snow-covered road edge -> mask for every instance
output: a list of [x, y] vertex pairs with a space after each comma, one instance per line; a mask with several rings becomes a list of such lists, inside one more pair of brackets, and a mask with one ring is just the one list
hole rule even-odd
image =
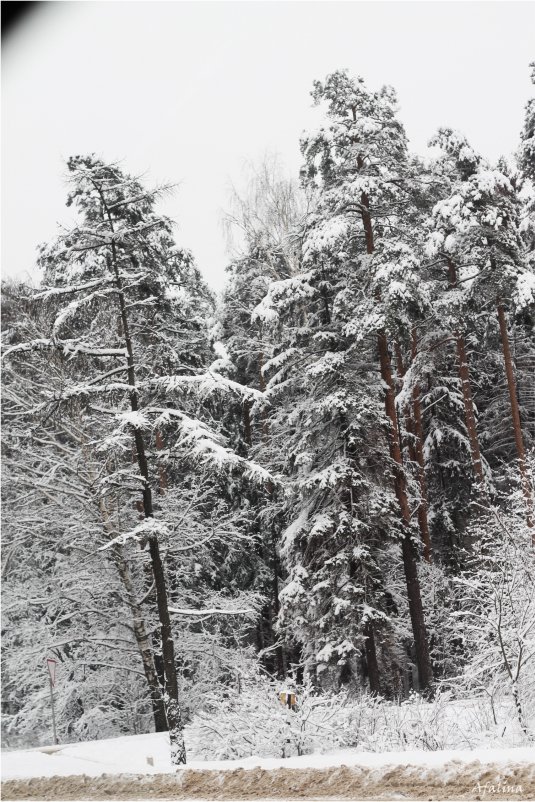
[[448, 760], [440, 765], [431, 765], [424, 763], [386, 764], [374, 766], [340, 765], [319, 767], [269, 768], [253, 767], [222, 770], [185, 768], [173, 773], [150, 775], [113, 775], [34, 778], [27, 780], [11, 780], [2, 784], [2, 799], [7, 800], [99, 800], [103, 799], [130, 800], [174, 799], [179, 800], [379, 800], [401, 799], [406, 800], [523, 800], [535, 798], [535, 766], [533, 762], [492, 762]]
[[315, 798], [348, 799], [486, 799], [535, 799], [535, 748], [524, 747], [497, 749], [390, 752], [379, 753], [360, 752], [355, 749], [283, 759], [252, 757], [234, 761], [209, 761], [191, 760], [188, 765], [177, 770], [169, 762], [169, 747], [166, 733], [158, 733], [2, 753], [2, 794], [4, 799], [197, 799], [311, 799]]

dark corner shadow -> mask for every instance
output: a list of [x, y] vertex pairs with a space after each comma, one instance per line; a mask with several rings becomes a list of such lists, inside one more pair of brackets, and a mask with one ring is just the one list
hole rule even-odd
[[17, 0], [2, 0], [0, 5], [1, 21], [1, 36], [2, 44], [6, 44], [14, 33], [33, 16], [40, 6], [47, 4], [42, 2], [20, 2]]

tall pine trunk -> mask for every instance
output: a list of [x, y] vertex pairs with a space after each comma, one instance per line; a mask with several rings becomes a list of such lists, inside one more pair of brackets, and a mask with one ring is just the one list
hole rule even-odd
[[[504, 307], [498, 296], [497, 301], [497, 310], [501, 340], [511, 409], [511, 416], [522, 487], [526, 506], [526, 518], [528, 527], [533, 527], [533, 501], [532, 490], [527, 465], [521, 425], [516, 383], [510, 346]], [[532, 535], [532, 540], [535, 546], [535, 530]]]
[[390, 455], [395, 465], [394, 486], [404, 528], [402, 539], [402, 554], [408, 597], [410, 616], [414, 639], [420, 686], [423, 691], [432, 685], [433, 677], [419, 581], [415, 551], [410, 534], [410, 512], [407, 494], [406, 480], [402, 460], [397, 413], [395, 405], [395, 392], [389, 356], [387, 339], [385, 332], [379, 332], [378, 345], [382, 379], [387, 389], [385, 396], [385, 409], [389, 422], [389, 443]]
[[[395, 403], [395, 392], [386, 333], [383, 329], [378, 335], [378, 349], [380, 361], [381, 376], [385, 387], [385, 409], [389, 422], [389, 445], [390, 455], [395, 465], [394, 486], [404, 530], [402, 537], [402, 554], [407, 590], [411, 622], [414, 639], [420, 686], [423, 691], [430, 688], [433, 682], [433, 677], [418, 574], [416, 556], [410, 534], [410, 512], [407, 495], [406, 479], [403, 466], [397, 413]], [[369, 199], [364, 191], [360, 197], [362, 221], [365, 235], [367, 253], [371, 255], [374, 251], [374, 241]], [[363, 165], [363, 160], [359, 156], [358, 165], [360, 170]]]

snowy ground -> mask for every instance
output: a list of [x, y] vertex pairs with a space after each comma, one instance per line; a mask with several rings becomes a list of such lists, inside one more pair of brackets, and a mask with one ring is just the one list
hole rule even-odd
[[[146, 734], [57, 746], [38, 747], [34, 749], [2, 752], [1, 759], [2, 780], [42, 777], [82, 775], [94, 777], [103, 774], [151, 774], [174, 773], [176, 769], [169, 762], [169, 744], [167, 733]], [[535, 762], [535, 747], [465, 750], [418, 751], [367, 753], [349, 749], [327, 754], [316, 754], [284, 759], [251, 757], [232, 761], [208, 761], [194, 760], [189, 762], [187, 768], [222, 771], [240, 768], [249, 769], [257, 767], [264, 769], [291, 768], [325, 768], [343, 765], [376, 768], [387, 765], [413, 765], [429, 767], [440, 767], [451, 761], [464, 763], [478, 760], [483, 763]]]
[[177, 772], [169, 763], [167, 734], [159, 733], [2, 753], [3, 799], [94, 799], [98, 798], [135, 799], [153, 798], [198, 799], [319, 798], [346, 799], [535, 799], [535, 748], [524, 748], [370, 753], [347, 750], [327, 754], [278, 759], [252, 757], [234, 761], [193, 761]]

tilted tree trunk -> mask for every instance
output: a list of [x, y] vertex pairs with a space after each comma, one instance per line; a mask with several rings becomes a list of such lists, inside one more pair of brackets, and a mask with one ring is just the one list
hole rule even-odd
[[[412, 415], [409, 409], [405, 410], [407, 432], [412, 435], [409, 445], [409, 453], [411, 461], [417, 465], [417, 475], [420, 492], [420, 499], [417, 512], [417, 516], [424, 549], [424, 557], [427, 562], [431, 562], [432, 556], [428, 518], [427, 489], [423, 451], [423, 431], [419, 385], [416, 383], [412, 391]], [[405, 372], [400, 345], [395, 342], [398, 376], [403, 379]], [[413, 329], [411, 353], [413, 361], [416, 356], [416, 336]]]
[[165, 683], [164, 696], [167, 721], [169, 730], [171, 753], [171, 762], [176, 765], [186, 763], [186, 751], [183, 733], [183, 725], [178, 696], [178, 686], [174, 652], [174, 645], [169, 614], [166, 581], [157, 537], [153, 536], [149, 538], [149, 549], [155, 582], [158, 612], [160, 623]]
[[[165, 684], [164, 691], [164, 701], [170, 740], [171, 762], [175, 765], [186, 764], [186, 751], [183, 733], [183, 725], [178, 697], [178, 686], [174, 652], [174, 643], [168, 605], [168, 595], [164, 569], [162, 563], [157, 534], [149, 534], [148, 541], [151, 564], [155, 585], [158, 614], [160, 623], [161, 642]], [[138, 412], [138, 392], [136, 384], [135, 364], [123, 285], [120, 273], [116, 244], [112, 239], [111, 246], [111, 258], [107, 258], [114, 275], [127, 356], [127, 374], [130, 387], [130, 407], [132, 412]], [[141, 429], [133, 427], [133, 435], [136, 451], [137, 464], [143, 481], [142, 499], [144, 518], [153, 519], [152, 494], [144, 439]], [[97, 187], [107, 216], [111, 231], [114, 232], [113, 220], [102, 191]]]
[[[466, 426], [468, 435], [473, 471], [481, 493], [485, 495], [485, 486], [483, 468], [478, 438], [475, 412], [472, 394], [465, 340], [461, 332], [457, 329], [454, 333], [456, 348], [458, 369], [462, 392]], [[451, 288], [457, 287], [457, 275], [455, 265], [451, 259], [447, 258], [449, 284]]]
[[[511, 410], [512, 423], [521, 479], [521, 484], [526, 506], [526, 518], [528, 527], [534, 527], [533, 512], [533, 495], [527, 465], [521, 425], [516, 383], [510, 346], [504, 307], [498, 296], [497, 301], [497, 310], [500, 332]], [[535, 546], [535, 530], [532, 535], [532, 541]]]
[[[119, 576], [126, 592], [126, 599], [132, 615], [132, 622], [134, 634], [140, 654], [144, 672], [150, 694], [156, 732], [167, 731], [167, 722], [161, 689], [156, 670], [153, 651], [147, 631], [143, 612], [136, 600], [134, 585], [128, 565], [123, 556], [121, 546], [115, 546], [113, 550], [113, 560], [117, 568]], [[109, 515], [103, 499], [99, 498], [99, 507], [105, 529], [112, 535], [113, 528], [110, 524]]]
[[[160, 624], [161, 639], [165, 684], [164, 694], [166, 715], [169, 730], [171, 751], [171, 763], [176, 764], [186, 764], [186, 753], [183, 735], [183, 727], [178, 698], [178, 688], [172, 631], [168, 605], [168, 596], [165, 575], [157, 535], [152, 533], [148, 539], [150, 558], [155, 584], [158, 613]], [[142, 492], [144, 517], [148, 519], [153, 517], [152, 494], [143, 435], [139, 428], [135, 428], [133, 432], [135, 442], [138, 467], [144, 483]], [[130, 405], [133, 412], [138, 411], [138, 406], [133, 355], [123, 294], [118, 269], [116, 269], [116, 276], [128, 357], [128, 376], [132, 391], [130, 395]]]
[[167, 731], [168, 727], [163, 697], [155, 665], [151, 640], [146, 628], [143, 612], [136, 600], [132, 577], [128, 566], [121, 555], [117, 555], [116, 561], [118, 572], [126, 591], [128, 602], [132, 615], [134, 633], [141, 657], [144, 671], [150, 693], [156, 732]]
[[[410, 534], [410, 512], [407, 495], [406, 480], [403, 466], [397, 414], [395, 403], [395, 391], [385, 330], [378, 332], [378, 347], [381, 375], [386, 390], [385, 397], [385, 409], [389, 422], [389, 445], [390, 455], [395, 465], [394, 486], [404, 527], [404, 533], [402, 537], [402, 552], [412, 629], [414, 638], [420, 686], [423, 691], [430, 688], [433, 682], [433, 676], [418, 575], [416, 557]], [[361, 215], [365, 236], [367, 253], [371, 255], [374, 251], [374, 239], [368, 194], [362, 192], [360, 200]], [[358, 166], [360, 170], [363, 165], [363, 159], [359, 157]]]

